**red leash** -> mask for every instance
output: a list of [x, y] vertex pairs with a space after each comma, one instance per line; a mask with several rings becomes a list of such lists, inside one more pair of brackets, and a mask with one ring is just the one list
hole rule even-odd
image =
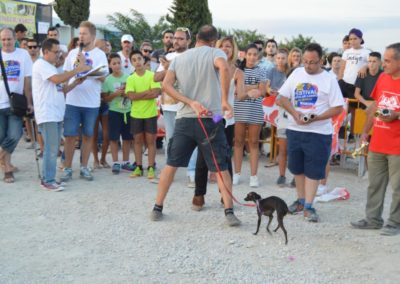
[[233, 195], [231, 191], [229, 191], [223, 179], [223, 177], [215, 156], [215, 153], [212, 147], [211, 140], [210, 142], [209, 136], [205, 128], [200, 116], [198, 116], [198, 120], [201, 127], [206, 137], [207, 141], [210, 146], [212, 156], [214, 164], [216, 167], [218, 176], [219, 176], [222, 181], [223, 185], [223, 190], [227, 192], [230, 196], [234, 202], [242, 206], [253, 207], [257, 206], [255, 204], [251, 204], [243, 203], [239, 202]]

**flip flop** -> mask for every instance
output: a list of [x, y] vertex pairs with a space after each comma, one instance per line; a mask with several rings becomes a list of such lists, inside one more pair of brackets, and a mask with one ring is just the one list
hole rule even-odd
[[6, 183], [14, 183], [15, 179], [14, 180], [13, 172], [5, 172], [4, 175], [3, 181]]
[[100, 161], [100, 165], [104, 168], [111, 168], [111, 166], [105, 161]]

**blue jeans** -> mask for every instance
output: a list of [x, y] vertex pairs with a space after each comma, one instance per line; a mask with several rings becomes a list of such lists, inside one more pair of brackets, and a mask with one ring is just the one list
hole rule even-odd
[[175, 122], [176, 114], [178, 112], [172, 111], [163, 111], [164, 122], [165, 126], [165, 140], [166, 144], [165, 151], [165, 156], [167, 157], [167, 148], [170, 139], [173, 135], [175, 126]]
[[43, 162], [42, 176], [43, 182], [47, 183], [51, 183], [55, 182], [56, 171], [57, 167], [57, 157], [61, 139], [62, 127], [62, 122], [47, 122], [39, 125], [38, 124], [38, 128], [42, 135], [44, 143]]
[[198, 152], [198, 148], [196, 147], [193, 152], [189, 161], [188, 167], [187, 170], [187, 176], [189, 176], [193, 181], [195, 177], [196, 164]]
[[10, 154], [14, 151], [23, 133], [22, 128], [22, 118], [16, 116], [11, 113], [10, 108], [6, 108], [4, 109], [0, 109], [0, 147], [5, 151]]

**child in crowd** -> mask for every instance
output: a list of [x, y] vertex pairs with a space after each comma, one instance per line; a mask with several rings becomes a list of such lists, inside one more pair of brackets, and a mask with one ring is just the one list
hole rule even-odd
[[146, 69], [144, 57], [140, 51], [133, 50], [130, 55], [130, 60], [135, 69], [134, 73], [128, 77], [125, 91], [127, 95], [133, 102], [131, 108], [131, 132], [134, 137], [134, 150], [136, 162], [136, 167], [130, 175], [132, 177], [138, 177], [143, 175], [142, 152], [143, 146], [146, 142], [148, 149], [148, 172], [147, 177], [151, 179], [155, 178], [155, 166], [156, 145], [155, 145], [157, 130], [157, 119], [158, 115], [157, 102], [156, 98], [161, 94], [161, 88], [160, 83], [154, 81], [154, 73]]
[[[121, 170], [132, 171], [134, 170], [134, 165], [130, 164], [129, 157], [129, 153], [131, 142], [133, 138], [130, 132], [130, 120], [129, 116], [131, 107], [131, 101], [125, 96], [125, 87], [128, 75], [122, 72], [121, 57], [117, 53], [113, 53], [108, 56], [109, 66], [112, 72], [105, 80], [102, 86], [102, 94], [103, 100], [109, 104], [109, 113], [108, 117], [109, 129], [109, 136], [112, 159], [113, 159], [112, 172], [117, 175]], [[118, 159], [118, 142], [121, 135], [122, 139], [122, 163]]]

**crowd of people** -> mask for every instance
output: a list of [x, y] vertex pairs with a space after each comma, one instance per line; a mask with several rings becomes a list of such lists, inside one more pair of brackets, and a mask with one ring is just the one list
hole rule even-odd
[[[311, 43], [302, 50], [296, 47], [291, 50], [280, 48], [274, 39], [253, 41], [240, 53], [234, 38], [230, 36], [219, 38], [216, 28], [211, 25], [202, 26], [194, 39], [189, 28], [180, 27], [162, 32], [163, 49], [153, 50], [151, 41], [144, 41], [138, 46], [133, 35], [125, 34], [121, 37], [121, 51], [112, 53], [111, 44], [106, 40], [96, 38], [96, 26], [87, 20], [79, 25], [79, 37], [73, 38], [68, 46], [59, 43], [59, 30], [54, 27], [49, 28], [47, 38], [41, 43], [34, 39], [25, 39], [26, 28], [20, 24], [14, 28], [1, 28], [2, 79], [0, 83], [0, 160], [5, 183], [13, 183], [18, 169], [11, 162], [11, 157], [25, 129], [27, 140], [39, 142], [42, 158], [41, 187], [50, 191], [61, 191], [73, 177], [73, 160], [75, 149], [80, 148], [80, 178], [93, 181], [93, 169], [107, 168], [116, 175], [123, 171], [129, 172], [132, 178], [145, 176], [158, 184], [158, 191], [151, 215], [152, 220], [157, 221], [163, 218], [163, 204], [178, 167], [188, 167], [188, 186], [195, 188], [192, 203], [193, 210], [201, 210], [204, 206], [208, 179], [218, 182], [227, 223], [231, 226], [239, 226], [240, 220], [234, 215], [231, 188], [245, 179], [241, 173], [243, 157], [248, 150], [250, 161], [249, 187], [259, 187], [258, 170], [261, 129], [266, 125], [262, 103], [265, 97], [274, 96], [279, 110], [277, 122], [279, 176], [275, 183], [279, 186], [286, 186], [286, 168], [295, 176], [289, 184], [297, 189], [297, 199], [288, 207], [291, 214], [302, 213], [307, 221], [318, 222], [319, 217], [313, 205], [315, 196], [327, 192], [326, 182], [330, 162], [337, 149], [332, 149], [333, 119], [345, 110], [346, 98], [357, 99], [357, 103], [347, 105], [354, 125], [355, 109], [360, 104], [368, 116], [360, 140], [369, 144], [368, 163], [369, 184], [365, 219], [351, 223], [353, 227], [361, 229], [379, 229], [383, 227], [382, 210], [387, 184], [391, 183], [393, 194], [390, 216], [381, 234], [394, 235], [400, 231], [400, 43], [391, 44], [386, 49], [382, 60], [381, 54], [363, 47], [364, 41], [362, 31], [353, 27], [344, 38], [341, 53], [333, 52], [324, 57], [320, 44]], [[156, 143], [160, 111], [163, 115], [165, 126], [165, 152], [166, 164], [158, 178], [156, 172]], [[14, 112], [12, 96], [26, 96], [27, 112], [24, 118]], [[57, 159], [61, 155], [62, 173], [57, 181]], [[111, 154], [111, 165], [106, 160], [109, 147]], [[93, 168], [88, 165], [91, 152], [93, 156]], [[102, 141], [99, 159], [98, 141]], [[133, 146], [134, 159], [129, 158]], [[147, 152], [147, 162], [142, 158]], [[33, 142], [29, 147], [37, 147]], [[189, 48], [193, 40], [195, 45]]]

